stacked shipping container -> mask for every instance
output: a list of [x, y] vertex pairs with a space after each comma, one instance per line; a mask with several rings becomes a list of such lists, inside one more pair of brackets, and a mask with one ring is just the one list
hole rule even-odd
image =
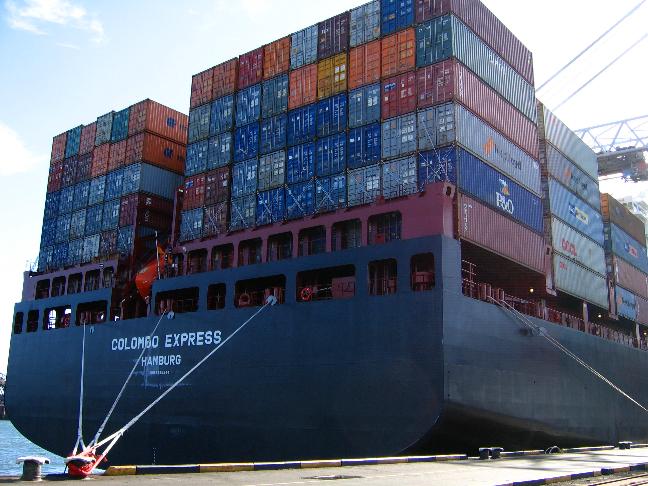
[[175, 192], [182, 182], [186, 152], [187, 116], [150, 100], [145, 100], [126, 109], [101, 116], [91, 124], [75, 128], [54, 138], [53, 143], [39, 258], [39, 271], [45, 271], [122, 255], [136, 257], [141, 246], [135, 245], [135, 236], [142, 236], [141, 243], [146, 245], [146, 238], [159, 229], [162, 242], [170, 230]]
[[[190, 240], [236, 230], [412, 194], [425, 189], [427, 183], [445, 180], [455, 183], [473, 206], [491, 212], [494, 224], [504, 230], [499, 234], [483, 234], [466, 227], [462, 237], [542, 272], [542, 208], [531, 53], [478, 1], [375, 0], [193, 76], [185, 200], [180, 239]], [[521, 238], [534, 241], [535, 254], [513, 251], [501, 241]], [[223, 190], [210, 189], [206, 179], [216, 171]], [[221, 194], [219, 199], [205, 200], [208, 192]]]

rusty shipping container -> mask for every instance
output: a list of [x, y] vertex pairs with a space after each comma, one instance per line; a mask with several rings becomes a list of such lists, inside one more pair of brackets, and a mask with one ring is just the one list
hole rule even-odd
[[213, 68], [214, 70], [213, 91], [212, 98], [217, 99], [227, 95], [233, 94], [237, 90], [238, 72], [238, 58], [235, 58], [218, 65]]
[[322, 99], [327, 98], [333, 95], [347, 90], [347, 53], [342, 53], [330, 58], [322, 60], [318, 64], [318, 79], [317, 83], [318, 99]]
[[79, 155], [78, 159], [77, 168], [75, 176], [75, 183], [77, 183], [91, 179], [92, 154]]
[[146, 99], [134, 105], [130, 108], [130, 112], [128, 126], [128, 135], [129, 137], [145, 131], [152, 133], [181, 144], [187, 144], [188, 116], [182, 113], [165, 106], [150, 99]]
[[238, 85], [238, 89], [241, 90], [262, 81], [263, 77], [263, 59], [264, 51], [263, 46], [259, 48], [244, 54], [239, 57]]
[[95, 146], [95, 141], [97, 125], [95, 121], [89, 125], [87, 125], [82, 128], [80, 142], [79, 150], [79, 154], [82, 155], [90, 153], [94, 150]]
[[381, 112], [383, 120], [415, 111], [417, 102], [417, 92], [416, 94], [417, 80], [416, 73], [410, 72], [383, 81], [381, 88]]
[[192, 77], [190, 105], [190, 109], [204, 104], [212, 100], [213, 86], [214, 69], [210, 68], [200, 73], [196, 74]]
[[379, 81], [381, 77], [381, 42], [378, 40], [360, 45], [350, 50], [349, 57], [349, 90]]
[[416, 0], [416, 23], [421, 23], [436, 17], [451, 13], [455, 14], [460, 19], [487, 44], [495, 51], [532, 85], [534, 84], [533, 58], [532, 54], [512, 32], [480, 1], [468, 0]]
[[460, 194], [458, 201], [458, 231], [459, 237], [539, 272], [545, 273], [546, 244], [543, 237], [502, 214], [489, 208], [476, 200], [464, 194]]
[[110, 152], [107, 171], [111, 171], [124, 166], [125, 162], [126, 154], [127, 140], [123, 140], [121, 141], [110, 145]]
[[63, 172], [63, 160], [52, 163], [49, 168], [47, 191], [49, 193], [57, 191], [61, 188], [61, 183]]
[[205, 189], [204, 204], [208, 206], [223, 202], [229, 201], [231, 184], [230, 167], [221, 167], [221, 168], [208, 172], [205, 177]]
[[601, 209], [604, 221], [614, 223], [640, 243], [645, 244], [646, 239], [644, 223], [628, 209], [609, 194], [601, 194]]
[[349, 45], [349, 12], [345, 12], [336, 16], [319, 23], [318, 26], [318, 59], [323, 59], [347, 50]]
[[633, 292], [638, 295], [648, 299], [648, 276], [635, 267], [616, 256], [611, 256], [612, 277], [614, 278], [616, 284]]
[[291, 110], [308, 104], [313, 103], [317, 100], [317, 86], [318, 68], [317, 64], [311, 64], [290, 72], [289, 78], [289, 97], [288, 108]]
[[205, 188], [205, 173], [188, 177], [185, 179], [183, 203], [183, 210], [189, 210], [198, 208], [204, 206]]
[[125, 165], [129, 165], [137, 162], [144, 161], [173, 172], [180, 173], [184, 172], [186, 156], [186, 147], [182, 145], [149, 133], [142, 133], [129, 138], [127, 142]]
[[494, 91], [462, 64], [453, 59], [422, 68], [417, 71], [417, 87], [418, 107], [422, 108], [454, 100], [461, 103], [525, 151], [534, 158], [538, 158], [539, 149], [538, 145], [537, 126]]
[[266, 80], [288, 71], [290, 67], [290, 36], [288, 36], [266, 45], [264, 48], [263, 63], [263, 78]]
[[91, 173], [91, 177], [97, 177], [105, 174], [108, 172], [108, 168], [110, 156], [110, 151], [111, 145], [108, 143], [95, 147], [93, 154]]
[[137, 225], [144, 226], [160, 230], [167, 230], [171, 223], [171, 219], [173, 211], [173, 202], [155, 195], [138, 193], [133, 193], [121, 198], [120, 208], [119, 225], [121, 227]]
[[414, 28], [409, 28], [381, 39], [381, 72], [383, 78], [392, 76], [409, 71], [414, 69], [416, 65], [416, 34]]
[[62, 161], [65, 156], [65, 149], [67, 138], [67, 132], [65, 132], [59, 135], [58, 135], [53, 138], [51, 156], [51, 162], [55, 162]]

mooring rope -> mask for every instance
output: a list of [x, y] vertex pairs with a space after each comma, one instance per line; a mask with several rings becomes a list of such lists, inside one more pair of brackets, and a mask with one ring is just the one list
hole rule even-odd
[[86, 447], [83, 441], [83, 413], [84, 391], [84, 370], [85, 354], [86, 332], [86, 325], [84, 321], [83, 326], [82, 351], [81, 356], [80, 390], [79, 399], [79, 407], [78, 422], [77, 437], [75, 445], [73, 449], [73, 453], [75, 455], [80, 445], [84, 450]]

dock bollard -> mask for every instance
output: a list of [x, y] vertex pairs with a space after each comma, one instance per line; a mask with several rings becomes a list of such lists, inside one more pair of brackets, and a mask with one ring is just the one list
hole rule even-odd
[[493, 459], [501, 459], [501, 453], [505, 450], [501, 447], [484, 447], [479, 449], [479, 460], [486, 460], [490, 458]]
[[619, 441], [617, 445], [618, 448], [623, 450], [624, 449], [630, 449], [633, 443], [634, 442], [628, 441]]
[[41, 456], [24, 456], [18, 458], [16, 461], [17, 464], [23, 463], [23, 472], [20, 479], [23, 481], [40, 481], [41, 479], [42, 465], [51, 463], [48, 458]]
[[491, 459], [500, 459], [501, 457], [501, 453], [502, 453], [504, 449], [500, 447], [493, 447], [491, 451]]

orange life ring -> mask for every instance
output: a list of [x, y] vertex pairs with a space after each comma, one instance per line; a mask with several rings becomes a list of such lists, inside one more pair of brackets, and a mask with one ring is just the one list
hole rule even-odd
[[313, 292], [311, 288], [309, 287], [305, 287], [301, 290], [300, 294], [302, 302], [303, 301], [310, 301], [312, 297]]
[[239, 307], [244, 307], [250, 305], [251, 299], [249, 294], [247, 293], [243, 293], [239, 296], [238, 303]]

